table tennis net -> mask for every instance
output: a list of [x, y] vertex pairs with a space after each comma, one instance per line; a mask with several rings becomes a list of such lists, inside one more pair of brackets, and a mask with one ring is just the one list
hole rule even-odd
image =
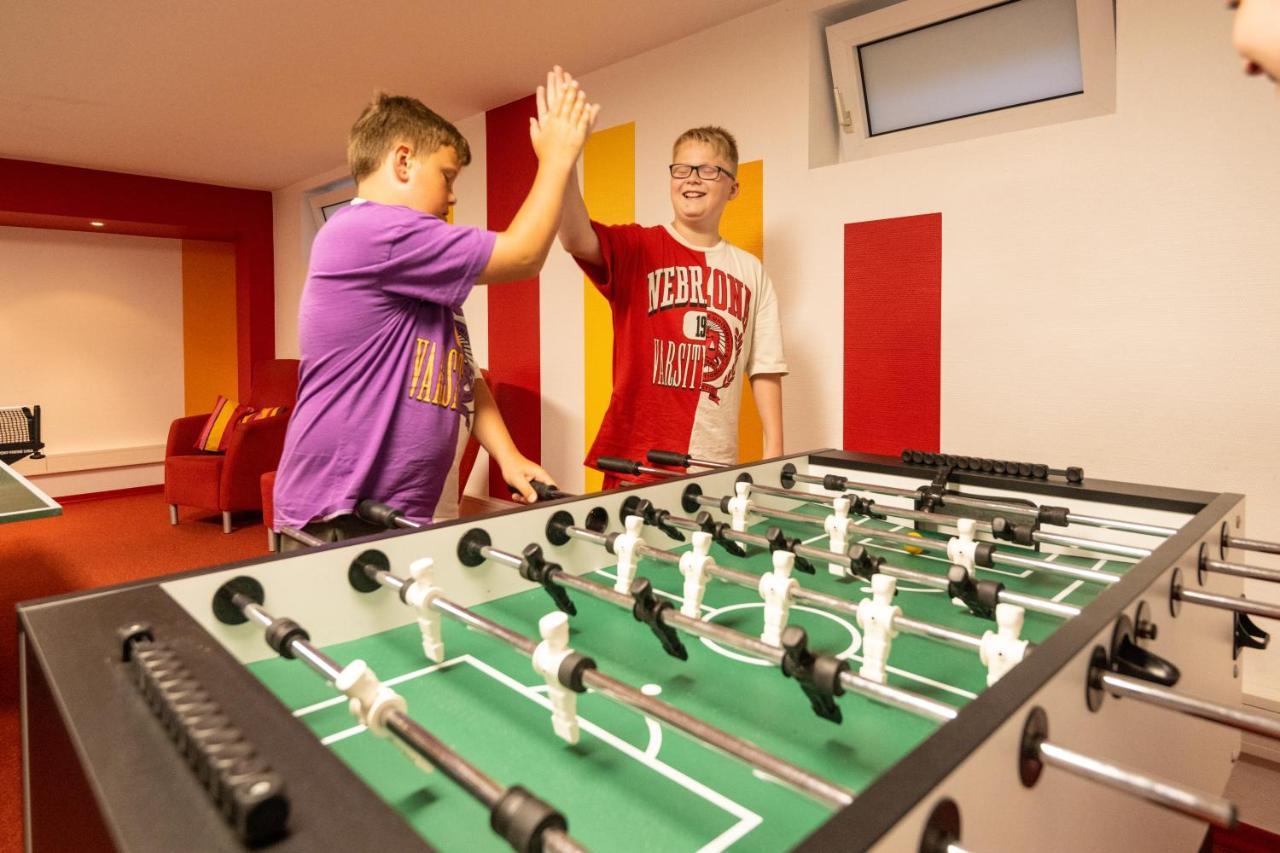
[[44, 445], [40, 438], [40, 406], [29, 407], [20, 406], [0, 407], [0, 461], [10, 464], [29, 456], [35, 459], [43, 458], [41, 451]]

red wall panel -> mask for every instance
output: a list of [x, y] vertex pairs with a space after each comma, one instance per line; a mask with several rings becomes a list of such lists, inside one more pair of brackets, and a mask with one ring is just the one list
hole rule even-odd
[[940, 438], [941, 241], [941, 213], [845, 224], [843, 446], [848, 450], [895, 455], [905, 448], [938, 451]]
[[[503, 284], [488, 289], [488, 327], [489, 369], [494, 395], [517, 447], [527, 458], [540, 461], [541, 451], [539, 279], [535, 277], [526, 281]], [[506, 229], [531, 188], [538, 165], [529, 138], [529, 118], [536, 114], [535, 98], [530, 96], [486, 112], [486, 170], [488, 229], [498, 231]], [[511, 494], [495, 464], [490, 469], [490, 495], [504, 498]]]

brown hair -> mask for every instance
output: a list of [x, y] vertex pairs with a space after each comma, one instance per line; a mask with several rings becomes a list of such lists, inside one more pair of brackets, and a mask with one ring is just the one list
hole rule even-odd
[[376, 171], [393, 147], [401, 142], [409, 144], [417, 155], [428, 155], [445, 146], [453, 146], [457, 152], [459, 164], [466, 167], [470, 161], [470, 149], [466, 140], [455, 126], [428, 108], [416, 98], [388, 95], [380, 91], [361, 114], [350, 131], [347, 149], [348, 164], [354, 179], [357, 183]]
[[727, 130], [718, 126], [703, 126], [687, 130], [678, 137], [673, 145], [673, 159], [676, 152], [682, 144], [692, 141], [700, 142], [710, 145], [726, 160], [731, 163], [732, 169], [736, 172], [739, 164], [737, 143], [733, 135]]

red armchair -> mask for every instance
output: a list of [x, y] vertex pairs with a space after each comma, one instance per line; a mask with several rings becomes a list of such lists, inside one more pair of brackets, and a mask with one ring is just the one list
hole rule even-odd
[[[260, 479], [262, 474], [277, 467], [282, 450], [288, 418], [287, 414], [234, 424], [225, 453], [210, 453], [197, 450], [194, 445], [209, 414], [184, 417], [172, 422], [168, 437], [165, 462], [165, 499], [169, 506], [171, 524], [178, 524], [178, 505], [210, 509], [221, 512], [224, 533], [232, 532], [232, 512], [262, 509]], [[296, 401], [299, 361], [287, 359], [260, 362], [254, 366], [251, 391], [244, 403], [256, 409], [283, 405], [291, 411]]]

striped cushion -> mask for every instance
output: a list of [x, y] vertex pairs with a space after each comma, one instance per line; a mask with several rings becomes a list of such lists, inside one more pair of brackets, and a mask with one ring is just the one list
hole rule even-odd
[[197, 450], [217, 452], [225, 451], [234, 425], [245, 415], [253, 411], [250, 407], [241, 405], [220, 395], [195, 444]]
[[249, 413], [240, 418], [240, 422], [245, 423], [279, 415], [287, 412], [287, 407], [279, 406], [277, 407], [267, 407], [254, 411], [250, 409]]

